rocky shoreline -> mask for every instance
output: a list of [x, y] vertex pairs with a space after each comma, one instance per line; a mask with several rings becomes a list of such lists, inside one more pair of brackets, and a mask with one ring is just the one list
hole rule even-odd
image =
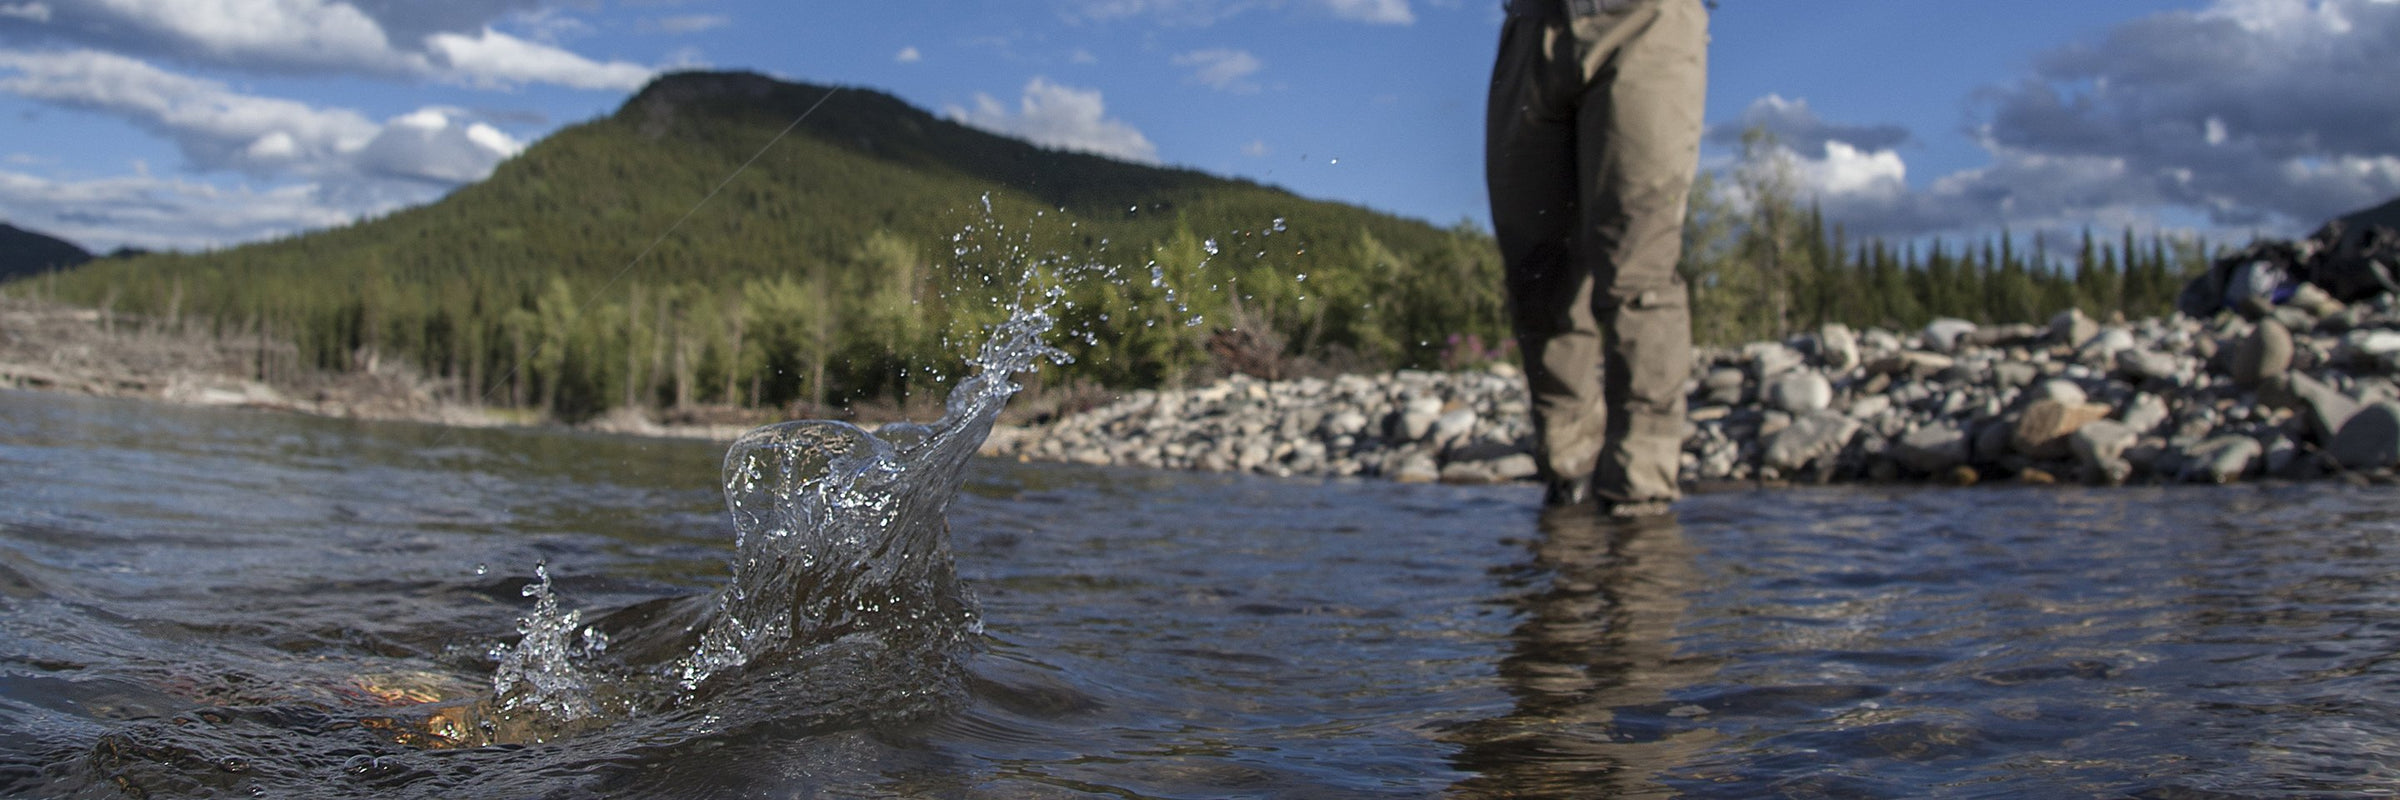
[[[1908, 333], [1832, 325], [1778, 342], [1702, 351], [1689, 386], [1689, 429], [1680, 477], [1688, 483], [1870, 481], [2156, 483], [2389, 476], [2400, 454], [2400, 312], [2389, 295], [2349, 306], [2307, 291], [2252, 320], [2229, 312], [2204, 321], [2183, 315], [2105, 325], [2077, 312], [2062, 312], [2047, 325], [1981, 325], [1945, 319]], [[1239, 376], [1197, 389], [1133, 392], [1109, 405], [995, 438], [986, 452], [1028, 460], [1291, 476], [1367, 476], [1410, 482], [1494, 483], [1533, 478], [1525, 389], [1513, 366], [1497, 364], [1482, 372], [1414, 372], [1270, 382]]]
[[[1830, 325], [1783, 341], [1701, 351], [1692, 377], [1681, 479], [1691, 484], [1925, 480], [1959, 484], [1990, 480], [2107, 484], [2345, 477], [2383, 480], [2400, 462], [2400, 306], [2388, 295], [2349, 306], [2307, 291], [2253, 319], [2227, 313], [2202, 321], [2184, 315], [2105, 325], [2070, 311], [2044, 325], [1983, 326], [1945, 319], [1908, 333]], [[1534, 478], [1525, 392], [1516, 368], [1503, 362], [1481, 370], [1445, 373], [1414, 371], [1277, 381], [1236, 376], [1201, 388], [1131, 392], [1106, 405], [1040, 425], [1002, 427], [984, 444], [985, 455], [1084, 464], [1290, 476], [1352, 476], [1412, 482], [1501, 483]], [[260, 353], [216, 339], [110, 327], [102, 312], [12, 300], [0, 306], [0, 387], [367, 419], [404, 420], [477, 427], [537, 423], [440, 401], [430, 383], [391, 369], [373, 369], [283, 386], [253, 379]], [[730, 440], [746, 425], [661, 423], [622, 409], [580, 427], [633, 435]]]

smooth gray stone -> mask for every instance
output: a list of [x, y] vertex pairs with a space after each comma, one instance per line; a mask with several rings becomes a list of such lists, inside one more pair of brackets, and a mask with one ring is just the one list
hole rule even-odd
[[2052, 379], [2034, 385], [2031, 391], [2020, 397], [2019, 402], [2025, 404], [2044, 399], [2053, 400], [2066, 405], [2082, 405], [2089, 401], [2088, 394], [2075, 382], [2062, 379]]
[[2291, 373], [2285, 377], [2290, 392], [2297, 400], [2301, 411], [2316, 441], [2330, 445], [2352, 417], [2361, 410], [2360, 402], [2330, 385], [2302, 373]]
[[1992, 372], [1992, 381], [1995, 386], [2005, 389], [2021, 389], [2033, 384], [2041, 374], [2041, 369], [2035, 364], [2018, 361], [2010, 361], [1994, 365]]
[[2119, 415], [2119, 421], [2138, 433], [2146, 434], [2155, 430], [2170, 418], [2171, 412], [2165, 400], [2154, 394], [2138, 393], [2129, 401]]
[[1320, 426], [1320, 434], [1329, 439], [1345, 436], [1355, 436], [1366, 431], [1370, 421], [1365, 414], [1354, 408], [1343, 408], [1326, 416]]
[[1766, 466], [1787, 472], [1798, 469], [1818, 459], [1838, 454], [1860, 427], [1859, 421], [1826, 410], [1796, 418], [1789, 426], [1778, 432], [1769, 440], [1761, 461]]
[[1744, 398], [1747, 378], [1743, 370], [1732, 367], [1722, 367], [1711, 370], [1703, 380], [1703, 390], [1706, 404], [1730, 406], [1741, 404]]
[[1827, 323], [1820, 328], [1818, 335], [1821, 362], [1829, 370], [1837, 374], [1858, 366], [1862, 362], [1858, 337], [1849, 327], [1840, 323]]
[[1928, 323], [1923, 330], [1922, 337], [1929, 348], [1945, 353], [1955, 351], [1964, 338], [1974, 333], [1979, 328], [1975, 323], [1955, 318], [1940, 318]]
[[1769, 390], [1770, 402], [1776, 408], [1797, 415], [1820, 411], [1829, 407], [1833, 398], [1833, 390], [1829, 381], [1823, 376], [1811, 371], [1793, 371], [1785, 374], [1775, 379]]
[[2053, 316], [2049, 322], [2048, 331], [2048, 339], [2053, 342], [2070, 346], [2080, 346], [2099, 334], [2100, 326], [2079, 309], [2068, 309]]
[[1516, 453], [1488, 462], [1489, 469], [1499, 480], [1510, 481], [1528, 480], [1536, 477], [1538, 473], [1537, 463], [1530, 454]]
[[1762, 385], [1787, 371], [1800, 367], [1804, 362], [1804, 357], [1798, 352], [1780, 343], [1763, 342], [1750, 344], [1744, 348], [1744, 354], [1748, 357], [1751, 373]]
[[2290, 368], [2295, 354], [2295, 346], [2291, 330], [2271, 317], [2260, 321], [2251, 334], [2243, 339], [2234, 351], [2230, 373], [2235, 384], [2243, 388], [2256, 388], [2266, 381], [2284, 375]]
[[2108, 420], [2099, 420], [2084, 425], [2071, 435], [2071, 447], [2078, 461], [2086, 466], [2098, 466], [2123, 459], [2126, 451], [2138, 441], [2139, 433], [2131, 427], [2120, 422]]
[[2149, 380], [2174, 381], [2179, 373], [2179, 362], [2172, 355], [2148, 350], [2134, 349], [2120, 352], [2116, 355], [2116, 368], [2120, 374], [2138, 381]]
[[1481, 419], [1472, 408], [1461, 408], [1442, 415], [1436, 419], [1429, 429], [1427, 438], [1438, 446], [1445, 446], [1470, 436]]
[[2348, 469], [2365, 470], [2388, 468], [2400, 463], [2400, 402], [2380, 401], [2366, 405], [2342, 424], [2328, 449], [2340, 464]]
[[1938, 475], [1967, 463], [1971, 454], [1968, 437], [1961, 427], [1950, 424], [1937, 424], [1918, 429], [1903, 436], [1892, 445], [1891, 454], [1894, 460], [1916, 472]]
[[2257, 440], [2247, 436], [2228, 435], [2211, 438], [2187, 450], [2179, 478], [2186, 481], [2203, 481], [2220, 484], [2237, 482], [2249, 469], [2252, 463], [2263, 454], [2264, 448]]

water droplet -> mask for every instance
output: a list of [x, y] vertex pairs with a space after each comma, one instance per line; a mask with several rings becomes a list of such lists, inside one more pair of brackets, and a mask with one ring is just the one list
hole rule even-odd
[[478, 576], [483, 576], [488, 574], [489, 570], [488, 564], [478, 563], [474, 568], [474, 574]]

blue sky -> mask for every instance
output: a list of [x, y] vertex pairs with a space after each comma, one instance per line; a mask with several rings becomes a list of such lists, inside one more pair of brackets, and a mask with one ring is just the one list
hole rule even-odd
[[[748, 69], [796, 80], [879, 88], [939, 115], [1048, 144], [1233, 175], [1446, 224], [1486, 219], [1480, 171], [1481, 106], [1500, 14], [1498, 0], [906, 0], [831, 3], [757, 0], [0, 0], [0, 219], [93, 247], [211, 248], [320, 228], [438, 198], [560, 127], [606, 113], [661, 69]], [[1721, 0], [1713, 18], [1707, 166], [1726, 167], [1739, 129], [1760, 124], [1779, 134], [1804, 188], [1855, 233], [1901, 237], [2098, 228], [2197, 229], [2215, 236], [2301, 236], [2326, 217], [2400, 193], [2400, 0], [2024, 0], [2007, 4], [1903, 0]]]

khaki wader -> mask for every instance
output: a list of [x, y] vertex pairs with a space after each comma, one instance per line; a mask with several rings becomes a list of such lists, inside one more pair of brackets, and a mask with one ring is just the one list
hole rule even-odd
[[1592, 479], [1591, 489], [1605, 504], [1675, 499], [1684, 429], [1684, 387], [1692, 366], [1688, 293], [1676, 269], [1688, 193], [1696, 167], [1706, 81], [1707, 13], [1700, 0], [1512, 0], [1499, 42], [1487, 115], [1487, 177], [1497, 241], [1504, 260], [1516, 329], [1533, 403], [1538, 461], [1547, 480]]

